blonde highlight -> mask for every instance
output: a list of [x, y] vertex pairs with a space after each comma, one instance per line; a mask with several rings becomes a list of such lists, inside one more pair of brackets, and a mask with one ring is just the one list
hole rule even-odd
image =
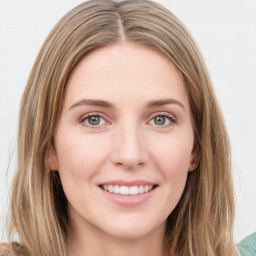
[[72, 10], [59, 21], [50, 33], [40, 51], [31, 72], [21, 101], [18, 140], [18, 166], [12, 186], [10, 232], [10, 241], [13, 234], [18, 233], [21, 242], [0, 247], [0, 253], [6, 251], [10, 255], [66, 256], [66, 237], [68, 230], [67, 200], [63, 191], [58, 173], [50, 171], [45, 161], [49, 144], [54, 143], [53, 138], [54, 132], [60, 116], [64, 100], [66, 84], [72, 71], [84, 56], [95, 49], [108, 45], [129, 42], [136, 43], [156, 50], [168, 57], [181, 73], [185, 81], [192, 113], [195, 139], [194, 151], [196, 152], [198, 163], [195, 170], [189, 174], [184, 192], [180, 201], [175, 209], [168, 218], [166, 230], [166, 240], [169, 246], [171, 254], [182, 256], [210, 256], [233, 255], [233, 232], [234, 210], [233, 188], [231, 171], [230, 144], [222, 115], [212, 88], [212, 84], [202, 56], [191, 36], [182, 23], [169, 11], [158, 4], [148, 0], [126, 0], [118, 2], [107, 0], [93, 0], [84, 3]]

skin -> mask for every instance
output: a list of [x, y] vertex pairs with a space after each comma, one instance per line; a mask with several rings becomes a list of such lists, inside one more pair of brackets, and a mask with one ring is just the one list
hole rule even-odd
[[[51, 166], [51, 170], [58, 170], [60, 175], [64, 191], [69, 202], [70, 230], [68, 237], [68, 255], [106, 255], [113, 256], [120, 255], [124, 256], [137, 255], [167, 255], [164, 237], [166, 220], [177, 204], [183, 192], [189, 170], [193, 171], [194, 156], [193, 151], [194, 138], [189, 103], [182, 76], [174, 66], [165, 56], [158, 52], [133, 43], [122, 43], [101, 48], [94, 51], [82, 59], [72, 73], [67, 85], [64, 107], [55, 133], [54, 142], [49, 151]], [[134, 206], [120, 205], [108, 199], [99, 185], [112, 180], [122, 180], [127, 181], [142, 180], [158, 184], [151, 196], [143, 202]], [[90, 104], [96, 100], [107, 102], [110, 106]], [[152, 101], [161, 101], [161, 104], [152, 104]], [[92, 124], [93, 118], [100, 121]], [[166, 103], [166, 99], [173, 101]]]

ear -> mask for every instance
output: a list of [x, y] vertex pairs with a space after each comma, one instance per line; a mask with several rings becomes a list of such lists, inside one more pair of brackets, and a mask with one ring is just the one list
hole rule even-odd
[[198, 149], [199, 148], [194, 148], [191, 154], [189, 166], [188, 171], [190, 172], [195, 171], [198, 166], [198, 165], [200, 161], [200, 153]]
[[58, 171], [59, 167], [57, 155], [56, 150], [53, 144], [54, 143], [50, 143], [47, 148], [47, 150], [45, 156], [45, 166], [49, 168], [52, 171]]

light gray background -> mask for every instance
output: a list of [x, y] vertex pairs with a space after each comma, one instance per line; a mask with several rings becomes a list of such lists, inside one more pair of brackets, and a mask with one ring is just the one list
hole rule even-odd
[[[245, 0], [161, 0], [157, 1], [164, 5], [183, 21], [195, 38], [204, 56], [214, 84], [217, 96], [220, 102], [225, 117], [231, 140], [233, 152], [233, 162], [236, 202], [235, 238], [237, 242], [250, 233], [256, 230], [256, 118], [256, 0]], [[18, 111], [20, 99], [29, 73], [40, 47], [53, 25], [69, 10], [82, 2], [81, 0], [0, 0], [0, 233], [4, 230], [5, 216], [7, 209], [8, 193], [13, 172], [15, 168], [15, 157]], [[9, 171], [7, 176], [7, 168], [9, 164]]]

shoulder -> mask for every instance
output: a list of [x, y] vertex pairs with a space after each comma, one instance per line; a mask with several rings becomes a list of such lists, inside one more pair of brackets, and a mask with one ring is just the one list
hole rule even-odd
[[238, 247], [235, 247], [233, 256], [241, 256], [241, 255], [239, 251]]
[[241, 256], [255, 256], [256, 254], [256, 232], [252, 234], [243, 239], [238, 245], [238, 246]]

